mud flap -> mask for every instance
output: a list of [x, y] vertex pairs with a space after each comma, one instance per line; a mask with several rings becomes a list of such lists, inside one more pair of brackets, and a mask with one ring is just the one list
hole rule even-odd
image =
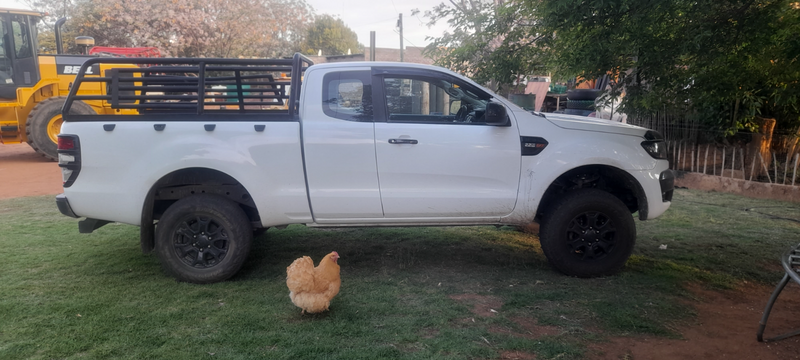
[[87, 218], [87, 219], [79, 221], [79, 233], [91, 233], [95, 230], [111, 222], [111, 221], [102, 220]]

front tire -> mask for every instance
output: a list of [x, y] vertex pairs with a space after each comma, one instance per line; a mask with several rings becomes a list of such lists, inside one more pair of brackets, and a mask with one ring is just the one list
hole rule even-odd
[[244, 211], [235, 203], [221, 196], [201, 194], [179, 200], [167, 209], [159, 221], [156, 231], [156, 251], [164, 269], [180, 281], [202, 284], [212, 283], [226, 280], [239, 271], [250, 251], [253, 235], [252, 227]]
[[632, 253], [636, 237], [636, 228], [630, 211], [622, 201], [607, 192], [595, 189], [581, 189], [567, 194], [544, 216], [541, 228], [540, 239], [542, 249], [550, 264], [559, 271], [568, 275], [586, 278], [611, 275], [620, 271]]
[[[57, 136], [60, 132], [61, 127], [63, 120], [61, 111], [66, 99], [65, 97], [53, 97], [45, 100], [37, 104], [31, 111], [28, 116], [26, 123], [26, 132], [27, 142], [34, 150], [50, 160], [58, 160], [57, 145]], [[81, 101], [74, 101], [70, 110], [70, 114], [83, 115], [87, 115], [96, 113], [91, 106]]]

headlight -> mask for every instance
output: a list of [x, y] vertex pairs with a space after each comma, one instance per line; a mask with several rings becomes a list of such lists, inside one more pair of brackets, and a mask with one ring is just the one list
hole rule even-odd
[[642, 147], [644, 148], [646, 152], [656, 159], [667, 159], [667, 155], [666, 144], [663, 140], [654, 140], [652, 141], [645, 141], [641, 143]]
[[663, 137], [661, 134], [655, 131], [650, 130], [646, 132], [645, 137], [646, 141], [640, 143], [646, 152], [656, 159], [667, 159], [667, 147]]

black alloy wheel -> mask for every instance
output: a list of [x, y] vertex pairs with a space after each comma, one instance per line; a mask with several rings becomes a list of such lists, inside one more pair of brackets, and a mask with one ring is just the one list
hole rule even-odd
[[575, 256], [582, 260], [599, 260], [607, 256], [614, 250], [616, 237], [616, 229], [612, 220], [605, 213], [594, 211], [581, 213], [571, 220], [566, 231], [567, 244]]
[[185, 264], [192, 267], [200, 269], [210, 268], [218, 264], [223, 261], [228, 251], [229, 245], [227, 230], [213, 218], [197, 216], [189, 216], [183, 219], [178, 229], [173, 235], [173, 242], [175, 254]]
[[253, 229], [246, 214], [236, 203], [222, 196], [202, 194], [192, 196], [179, 200], [167, 209], [156, 226], [156, 251], [164, 269], [180, 281], [203, 284], [223, 281], [231, 277], [241, 268], [249, 253], [253, 236]]
[[631, 212], [621, 200], [607, 192], [596, 189], [579, 189], [564, 195], [543, 217], [540, 232], [540, 241], [543, 251], [549, 262], [554, 268], [567, 275], [581, 277], [594, 277], [611, 275], [620, 271], [632, 252], [636, 237], [636, 229]]

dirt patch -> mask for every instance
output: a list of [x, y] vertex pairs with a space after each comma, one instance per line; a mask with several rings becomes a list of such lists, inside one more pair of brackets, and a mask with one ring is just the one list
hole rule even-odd
[[[695, 324], [679, 330], [684, 339], [671, 339], [648, 337], [623, 337], [613, 338], [592, 348], [587, 354], [590, 359], [752, 359], [768, 360], [800, 359], [800, 336], [774, 342], [760, 343], [756, 341], [756, 334], [764, 308], [773, 288], [762, 286], [748, 285], [736, 290], [719, 292], [696, 287], [691, 289], [699, 300], [694, 305], [698, 314]], [[778, 298], [768, 320], [764, 338], [770, 338], [800, 327], [800, 286], [790, 283]]]
[[[518, 325], [520, 329], [515, 329], [499, 326], [492, 326], [488, 328], [489, 332], [497, 334], [503, 334], [520, 337], [533, 340], [544, 335], [554, 335], [559, 333], [558, 328], [549, 326], [539, 326], [536, 319], [520, 318], [510, 318], [514, 323]], [[471, 306], [470, 311], [474, 314], [481, 317], [494, 317], [499, 311], [504, 303], [498, 296], [470, 294], [462, 294], [460, 295], [451, 295], [450, 298], [462, 304]], [[500, 353], [500, 359], [527, 360], [533, 360], [537, 358], [535, 354], [519, 351], [504, 351]], [[470, 318], [462, 320], [463, 323], [475, 323], [475, 318]]]
[[[531, 318], [525, 318], [518, 317], [509, 319], [520, 327], [515, 329], [502, 326], [492, 326], [488, 328], [489, 333], [507, 335], [524, 338], [530, 340], [535, 340], [546, 335], [556, 335], [560, 333], [559, 328], [552, 326], [546, 326], [538, 325], [538, 320]], [[500, 355], [500, 359], [517, 359], [521, 360], [536, 359], [536, 354], [519, 351], [503, 351]]]
[[40, 195], [54, 195], [63, 192], [61, 174], [57, 163], [46, 159], [26, 144], [0, 144], [0, 199]]
[[496, 296], [491, 296], [472, 294], [464, 294], [460, 295], [451, 295], [450, 298], [465, 305], [472, 306], [470, 310], [473, 313], [479, 316], [486, 317], [493, 317], [499, 310], [503, 304], [502, 300]]
[[560, 333], [559, 328], [554, 326], [549, 326], [539, 325], [537, 320], [533, 318], [524, 318], [518, 317], [509, 319], [521, 327], [527, 335], [536, 338], [547, 335], [556, 335]]

